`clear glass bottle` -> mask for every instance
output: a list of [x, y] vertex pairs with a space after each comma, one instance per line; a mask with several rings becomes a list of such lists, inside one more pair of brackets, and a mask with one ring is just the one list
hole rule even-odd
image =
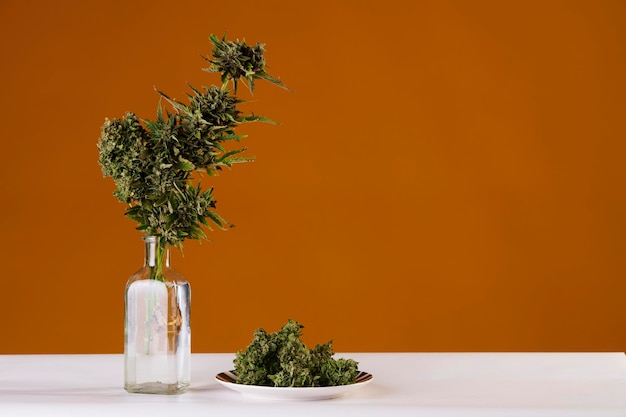
[[191, 355], [190, 332], [190, 287], [187, 279], [170, 267], [170, 253], [169, 246], [153, 236], [145, 236], [144, 240], [145, 244], [145, 255], [144, 266], [130, 277], [127, 283], [125, 293], [125, 342], [124, 346], [125, 366], [125, 390], [132, 393], [177, 394], [186, 391], [190, 383], [190, 359]]

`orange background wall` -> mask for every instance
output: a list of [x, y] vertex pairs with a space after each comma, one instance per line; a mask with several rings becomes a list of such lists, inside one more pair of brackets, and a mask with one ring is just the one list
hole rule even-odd
[[198, 54], [210, 54], [209, 33], [266, 43], [270, 71], [295, 90], [293, 94], [261, 83], [247, 109], [283, 122], [280, 127], [248, 124], [246, 145], [257, 160], [214, 179], [219, 212], [238, 227], [210, 234], [212, 242], [189, 242], [173, 262], [192, 282], [193, 352], [232, 352], [246, 345], [257, 326], [275, 330], [290, 317], [304, 323], [307, 344], [334, 340], [337, 351], [626, 351], [626, 144], [626, 1], [376, 1], [358, 0], [276, 1], [51, 1], [5, 0], [0, 3], [0, 117], [0, 219], [2, 266], [2, 322], [0, 353], [58, 353], [119, 352], [123, 350], [123, 292], [126, 279], [141, 265], [143, 249], [139, 233], [112, 194], [113, 181], [101, 177], [96, 145], [102, 122], [130, 110], [145, 118], [154, 118], [158, 98], [153, 86], [182, 99], [188, 81], [195, 86], [217, 83], [217, 76], [200, 71], [205, 64]]

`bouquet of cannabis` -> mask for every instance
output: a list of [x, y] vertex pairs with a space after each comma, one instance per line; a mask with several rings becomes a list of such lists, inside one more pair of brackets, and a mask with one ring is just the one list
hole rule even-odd
[[332, 341], [322, 345], [317, 344], [313, 349], [308, 349], [300, 339], [303, 326], [293, 320], [289, 320], [277, 333], [268, 333], [262, 328], [255, 331], [252, 343], [245, 350], [237, 352], [234, 362], [237, 377], [236, 382], [241, 384], [283, 387], [306, 387], [346, 385], [355, 383], [358, 372], [358, 363], [351, 359], [340, 358], [336, 360], [333, 358]]
[[[225, 36], [221, 39], [211, 34], [210, 39], [213, 45], [212, 56], [203, 58], [211, 64], [205, 71], [221, 73], [221, 86], [195, 88], [190, 85], [191, 93], [187, 95], [188, 104], [177, 101], [158, 91], [161, 97], [155, 120], [141, 120], [132, 112], [119, 119], [105, 120], [98, 143], [99, 160], [104, 176], [113, 178], [117, 188], [113, 195], [129, 206], [125, 215], [138, 223], [137, 229], [159, 238], [160, 246], [175, 245], [181, 247], [184, 239], [206, 239], [203, 226], [212, 231], [211, 224], [223, 229], [233, 226], [215, 212], [216, 204], [213, 195], [213, 188], [203, 190], [193, 173], [204, 173], [214, 176], [224, 167], [230, 167], [235, 163], [250, 162], [253, 158], [240, 156], [247, 148], [227, 150], [224, 144], [229, 141], [238, 141], [247, 135], [235, 134], [235, 128], [242, 123], [260, 121], [276, 124], [271, 119], [251, 114], [243, 115], [237, 107], [242, 101], [236, 95], [240, 81], [253, 93], [255, 80], [262, 79], [286, 89], [280, 81], [267, 73], [263, 44], [248, 45], [243, 41], [227, 41]], [[172, 111], [162, 109], [162, 99], [170, 104]]]

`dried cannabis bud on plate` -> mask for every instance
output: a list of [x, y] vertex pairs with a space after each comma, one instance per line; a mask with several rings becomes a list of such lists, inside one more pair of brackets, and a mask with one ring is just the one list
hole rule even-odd
[[252, 343], [245, 350], [237, 352], [234, 362], [237, 378], [236, 382], [240, 384], [282, 387], [312, 387], [346, 385], [355, 383], [358, 372], [357, 367], [359, 363], [351, 359], [333, 359], [332, 341], [322, 345], [317, 344], [313, 349], [308, 349], [300, 339], [303, 326], [293, 320], [289, 320], [277, 333], [269, 333], [261, 328], [255, 331]]

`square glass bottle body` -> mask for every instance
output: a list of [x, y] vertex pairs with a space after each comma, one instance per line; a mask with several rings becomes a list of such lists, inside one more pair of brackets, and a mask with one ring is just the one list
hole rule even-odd
[[184, 277], [169, 266], [169, 248], [159, 246], [158, 238], [146, 237], [146, 257], [144, 267], [131, 276], [126, 286], [125, 297], [125, 390], [134, 393], [172, 394], [184, 392], [190, 384], [191, 333], [190, 328], [190, 286]]

